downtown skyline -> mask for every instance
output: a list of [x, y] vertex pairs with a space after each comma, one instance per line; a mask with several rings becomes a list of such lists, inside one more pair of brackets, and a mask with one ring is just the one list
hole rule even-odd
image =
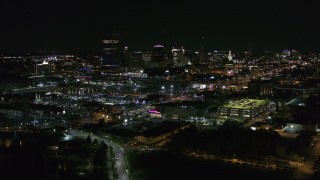
[[320, 47], [320, 30], [318, 8], [314, 2], [264, 1], [249, 2], [244, 0], [236, 2], [174, 1], [133, 2], [117, 1], [35, 1], [1, 0], [0, 6], [0, 161], [1, 179], [6, 179], [107, 180], [226, 179], [320, 179]]

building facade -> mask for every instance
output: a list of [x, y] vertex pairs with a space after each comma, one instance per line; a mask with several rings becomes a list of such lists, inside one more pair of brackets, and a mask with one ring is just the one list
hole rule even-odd
[[107, 34], [106, 38], [102, 41], [103, 45], [102, 66], [116, 66], [120, 65], [119, 52], [119, 34], [117, 33], [109, 33], [111, 34]]
[[181, 67], [187, 65], [188, 62], [185, 62], [185, 56], [184, 58], [185, 51], [182, 46], [180, 49], [176, 49], [174, 48], [170, 51], [172, 52], [173, 64], [174, 67]]
[[51, 71], [51, 64], [49, 62], [45, 61], [42, 62], [44, 63], [36, 64], [35, 67], [35, 74], [38, 75], [46, 75], [50, 73]]

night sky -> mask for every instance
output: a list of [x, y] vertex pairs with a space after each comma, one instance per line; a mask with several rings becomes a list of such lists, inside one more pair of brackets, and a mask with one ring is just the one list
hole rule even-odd
[[270, 1], [258, 1], [253, 2], [239, 1], [235, 2], [195, 1], [160, 1], [128, 2], [124, 1], [118, 2], [112, 2], [108, 0], [89, 0], [85, 1], [71, 0], [60, 1], [44, 0], [40, 1], [24, 0], [0, 0], [0, 52], [59, 51], [100, 52], [101, 48], [101, 40], [106, 32], [118, 31], [123, 46], [128, 46], [130, 50], [150, 50], [154, 44], [162, 44], [170, 50], [173, 46], [183, 46], [187, 49], [197, 50], [201, 47], [201, 37], [206, 36], [205, 44], [208, 50], [226, 50], [231, 49], [236, 51], [252, 49], [257, 50], [280, 50], [288, 48], [293, 48], [305, 50], [319, 50], [320, 36], [320, 11], [315, 2], [300, 1], [300, 3], [288, 1], [284, 2]]

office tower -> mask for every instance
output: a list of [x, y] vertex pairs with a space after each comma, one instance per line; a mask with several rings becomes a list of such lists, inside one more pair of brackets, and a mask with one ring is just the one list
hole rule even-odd
[[199, 59], [200, 57], [199, 62], [201, 64], [208, 64], [207, 60], [208, 60], [207, 56], [207, 52], [205, 46], [205, 42], [206, 38], [204, 37], [202, 37], [202, 42], [201, 40], [202, 44], [201, 42], [201, 48], [199, 54], [200, 55]]
[[166, 56], [164, 49], [164, 46], [160, 45], [155, 45], [153, 49], [152, 55], [151, 57], [151, 61], [147, 62], [147, 67], [150, 68], [163, 68], [167, 67]]
[[132, 52], [130, 55], [130, 67], [136, 68], [140, 68], [144, 67], [145, 63], [143, 63], [143, 53], [140, 51], [134, 51], [136, 52]]
[[233, 58], [231, 50], [229, 50], [228, 56], [228, 60], [231, 61], [232, 61]]
[[43, 63], [37, 64], [35, 66], [35, 74], [38, 75], [46, 75], [50, 73], [51, 71], [51, 64], [48, 62], [44, 60]]
[[152, 61], [164, 61], [165, 59], [165, 57], [164, 46], [160, 45], [155, 45], [153, 51], [152, 57]]
[[132, 65], [130, 55], [129, 50], [127, 46], [125, 46], [122, 52], [121, 60], [122, 58], [122, 60], [120, 64], [121, 66], [130, 67]]
[[171, 49], [173, 61], [173, 66], [177, 67], [181, 67], [187, 64], [188, 63], [184, 61], [185, 58], [184, 57], [185, 51], [182, 46], [180, 49], [176, 49], [173, 47], [172, 51]]
[[270, 96], [272, 96], [274, 93], [274, 82], [270, 80], [263, 80], [257, 79], [259, 80], [251, 80], [248, 84], [248, 95], [251, 97]]
[[118, 53], [119, 41], [119, 34], [117, 33], [110, 33], [108, 34], [107, 34], [105, 39], [101, 42], [103, 42], [103, 46], [102, 65], [104, 66], [116, 66], [120, 65], [119, 52]]

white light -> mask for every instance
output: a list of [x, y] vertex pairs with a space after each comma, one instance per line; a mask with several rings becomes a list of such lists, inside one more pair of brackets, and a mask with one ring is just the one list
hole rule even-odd
[[114, 44], [119, 43], [119, 40], [103, 40], [103, 43], [107, 44], [111, 43], [109, 44]]

